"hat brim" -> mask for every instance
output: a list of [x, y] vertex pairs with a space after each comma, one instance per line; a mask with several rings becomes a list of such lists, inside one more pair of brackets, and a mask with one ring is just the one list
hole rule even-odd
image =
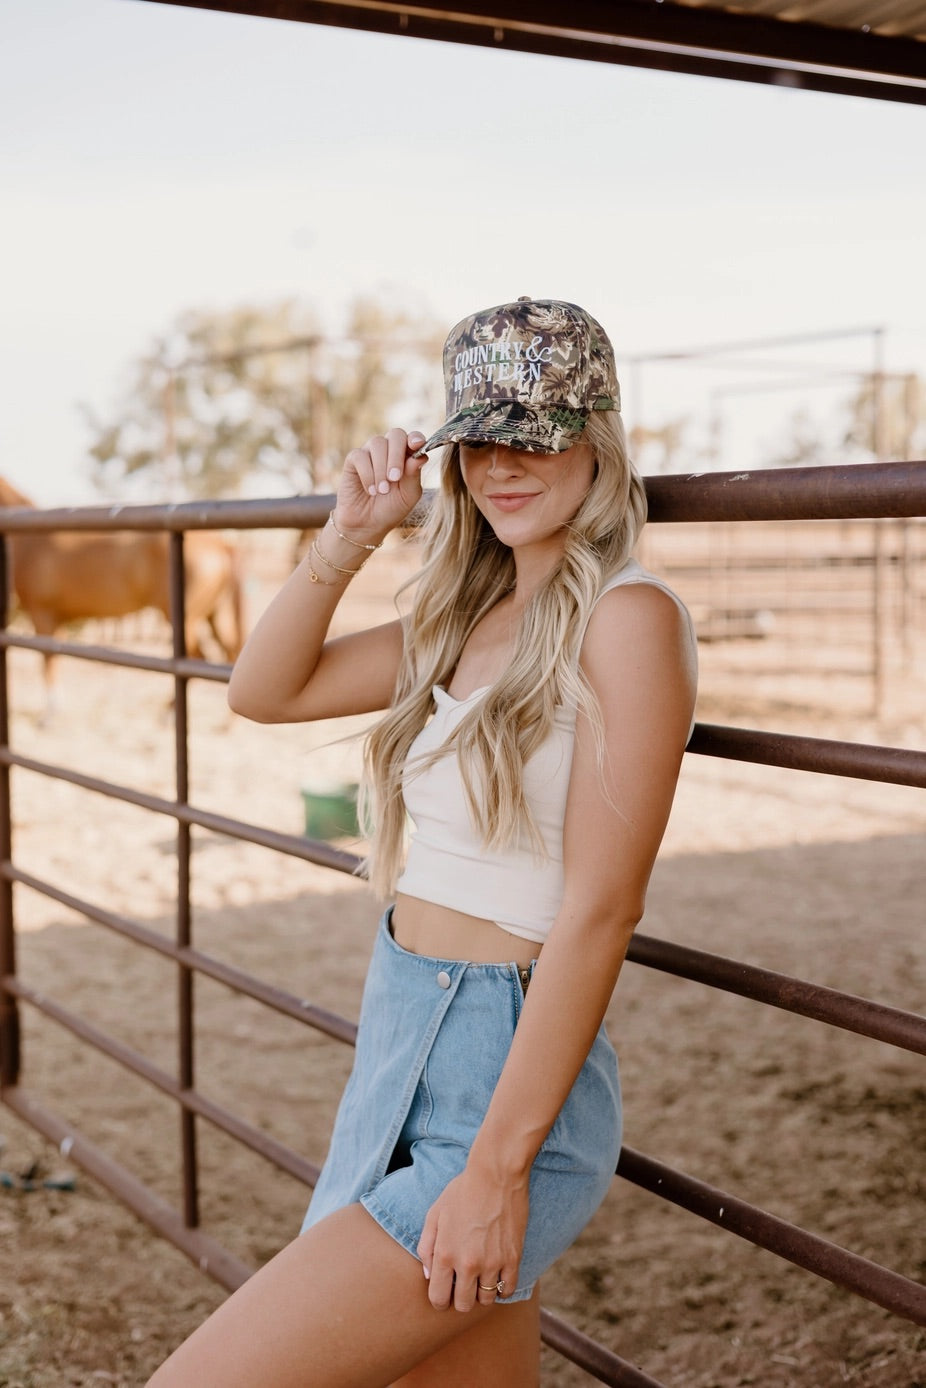
[[515, 400], [501, 403], [490, 403], [465, 409], [452, 416], [427, 441], [421, 451], [426, 452], [446, 444], [470, 442], [496, 442], [524, 451], [545, 454], [554, 454], [566, 451], [581, 438], [589, 414], [588, 410], [563, 407], [536, 409]]

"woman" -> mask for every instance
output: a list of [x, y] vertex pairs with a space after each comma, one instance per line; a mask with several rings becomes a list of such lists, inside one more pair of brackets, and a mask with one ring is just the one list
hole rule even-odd
[[[388, 710], [367, 739], [364, 811], [372, 840], [368, 876], [386, 900], [364, 994], [355, 1063], [302, 1234], [239, 1290], [155, 1375], [151, 1387], [363, 1388], [390, 1384], [530, 1388], [539, 1374], [538, 1277], [578, 1234], [609, 1188], [620, 1147], [620, 1099], [615, 1055], [602, 1025], [668, 816], [694, 704], [696, 657], [690, 618], [676, 597], [630, 557], [646, 512], [642, 485], [626, 455], [612, 348], [599, 324], [575, 304], [523, 299], [472, 315], [452, 331], [443, 352], [449, 419], [431, 439], [395, 428], [347, 455], [332, 516], [256, 627], [233, 672], [228, 696], [233, 710], [260, 722], [301, 721]], [[409, 619], [328, 641], [330, 619], [351, 578], [419, 502], [427, 450], [450, 444], [426, 526], [424, 561]], [[404, 863], [407, 815], [414, 825]]]

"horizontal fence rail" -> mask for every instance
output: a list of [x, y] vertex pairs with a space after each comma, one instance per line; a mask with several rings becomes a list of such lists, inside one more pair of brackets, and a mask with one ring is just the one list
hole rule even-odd
[[[740, 472], [676, 474], [645, 478], [650, 520], [659, 523], [756, 520], [909, 518], [926, 516], [926, 461], [915, 461]], [[32, 508], [0, 508], [3, 531], [101, 531], [128, 530], [185, 532], [189, 530], [287, 528], [322, 526], [335, 502], [334, 495], [308, 495], [274, 500], [191, 502], [163, 505], [124, 505], [36, 510]]]
[[794, 468], [739, 472], [690, 474], [646, 479], [651, 520], [671, 522], [901, 518], [926, 516], [926, 463], [920, 461], [835, 467]]
[[106, 646], [62, 640], [50, 637], [33, 636], [4, 629], [0, 631], [0, 644], [5, 647], [32, 650], [45, 654], [64, 654], [70, 657], [120, 667], [137, 669], [178, 676], [187, 679], [195, 678], [215, 682], [227, 682], [232, 665], [215, 663], [202, 659], [186, 657], [158, 657]]
[[[196, 1120], [203, 1119], [307, 1185], [315, 1184], [317, 1166], [197, 1090], [193, 1082], [195, 1027], [192, 980], [200, 974], [324, 1034], [351, 1045], [357, 1028], [345, 1019], [194, 948], [189, 890], [191, 832], [200, 829], [254, 844], [343, 873], [357, 872], [358, 856], [302, 836], [288, 835], [189, 804], [186, 691], [190, 679], [227, 682], [231, 667], [186, 657], [183, 640], [183, 536], [188, 529], [310, 528], [325, 523], [332, 497], [300, 497], [275, 501], [64, 509], [54, 511], [0, 510], [0, 536], [21, 531], [169, 530], [171, 537], [173, 654], [162, 657], [0, 630], [0, 1076], [3, 1102], [52, 1141], [227, 1289], [240, 1286], [252, 1270], [199, 1229]], [[18, 648], [159, 673], [172, 678], [175, 692], [176, 797], [158, 796], [18, 753], [9, 746], [7, 651]], [[61, 781], [172, 819], [177, 827], [177, 929], [173, 939], [17, 867], [12, 855], [10, 777], [12, 768]], [[159, 954], [177, 967], [180, 1007], [180, 1059], [177, 1075], [169, 1073], [45, 993], [28, 985], [17, 973], [12, 889], [14, 884], [45, 896], [124, 939]], [[174, 1101], [182, 1113], [183, 1213], [176, 1211], [19, 1084], [20, 1049], [18, 1005], [28, 1006]], [[647, 478], [651, 518], [656, 521], [915, 516], [926, 514], [926, 464], [894, 463], [865, 466]], [[625, 1147], [617, 1174], [645, 1189], [917, 1324], [926, 1324], [926, 1288], [715, 1187]], [[633, 962], [926, 1055], [926, 1017], [799, 979], [640, 934], [632, 941], [628, 958]], [[698, 724], [688, 752], [806, 771], [926, 788], [926, 754], [902, 749]], [[661, 1388], [655, 1380], [543, 1309], [543, 1340], [601, 1382], [625, 1388]]]
[[894, 1045], [911, 1052], [926, 1055], [926, 1016], [890, 1007], [850, 994], [720, 956], [637, 933], [631, 940], [627, 955], [631, 961], [693, 981]]
[[915, 1323], [926, 1326], [926, 1287], [879, 1265], [664, 1164], [624, 1146], [618, 1165], [618, 1173], [640, 1186], [762, 1247]]
[[922, 788], [926, 786], [926, 753], [913, 750], [703, 724], [697, 724], [688, 745], [688, 750], [699, 754], [792, 769]]

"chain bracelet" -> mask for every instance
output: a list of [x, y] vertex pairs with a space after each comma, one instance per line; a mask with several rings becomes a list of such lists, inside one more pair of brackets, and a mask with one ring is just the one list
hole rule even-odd
[[372, 552], [381, 547], [383, 542], [376, 544], [364, 544], [353, 540], [341, 532], [334, 518], [335, 513], [333, 508], [328, 517], [336, 533], [340, 539], [358, 549]]
[[310, 552], [314, 552], [317, 558], [331, 570], [339, 574], [351, 577], [358, 573], [367, 561], [364, 559], [356, 569], [346, 568], [337, 565], [326, 556], [321, 550], [316, 536], [310, 547]]
[[339, 586], [338, 581], [325, 580], [318, 574], [313, 565], [310, 557], [306, 556], [306, 564], [308, 568], [311, 582], [315, 584], [321, 584], [324, 586]]

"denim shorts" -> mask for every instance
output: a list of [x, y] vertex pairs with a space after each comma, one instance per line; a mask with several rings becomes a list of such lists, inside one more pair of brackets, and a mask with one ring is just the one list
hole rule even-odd
[[[302, 1227], [303, 1231], [337, 1209], [357, 1202], [414, 1257], [428, 1210], [454, 1176], [462, 1172], [506, 1058], [525, 998], [517, 964], [478, 964], [411, 954], [396, 943], [390, 932], [388, 909], [380, 923], [363, 994], [354, 1065], [338, 1110], [327, 1157]], [[572, 1244], [604, 1198], [615, 1170], [621, 1142], [621, 1104], [616, 1054], [602, 1025], [584, 1065], [533, 1164], [530, 1179], [530, 1210], [517, 1287], [505, 1301], [527, 1300], [539, 1276]]]

